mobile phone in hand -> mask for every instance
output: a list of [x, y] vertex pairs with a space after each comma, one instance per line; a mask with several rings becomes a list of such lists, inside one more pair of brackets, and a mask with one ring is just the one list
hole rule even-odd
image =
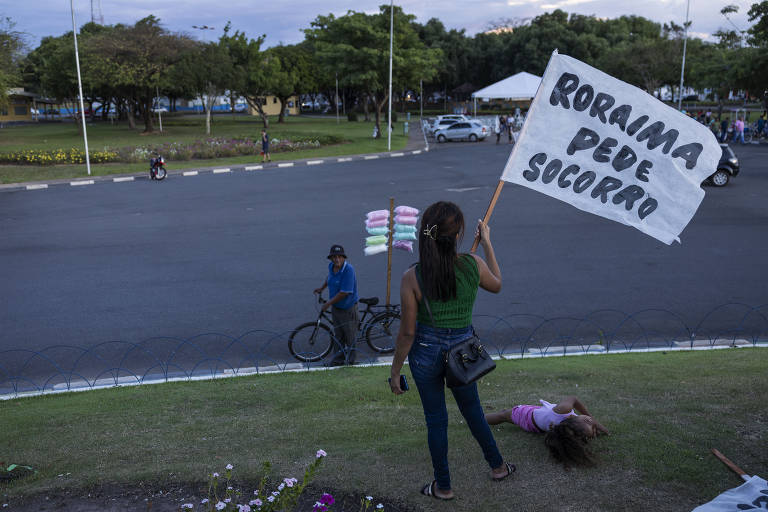
[[[405, 375], [401, 374], [400, 377], [400, 387], [403, 392], [410, 390]], [[388, 381], [391, 385], [391, 378], [388, 378]]]

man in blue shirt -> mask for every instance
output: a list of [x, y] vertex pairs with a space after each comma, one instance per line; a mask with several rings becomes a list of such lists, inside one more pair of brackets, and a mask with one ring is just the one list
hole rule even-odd
[[346, 363], [353, 364], [355, 359], [354, 344], [358, 326], [358, 313], [357, 308], [358, 296], [356, 276], [353, 266], [346, 261], [346, 257], [343, 247], [338, 244], [331, 246], [328, 257], [331, 262], [328, 267], [328, 275], [322, 286], [313, 291], [319, 295], [327, 286], [329, 290], [329, 300], [322, 305], [323, 312], [331, 307], [331, 314], [334, 327], [334, 334], [340, 346], [336, 347], [334, 357], [328, 366], [338, 366]]

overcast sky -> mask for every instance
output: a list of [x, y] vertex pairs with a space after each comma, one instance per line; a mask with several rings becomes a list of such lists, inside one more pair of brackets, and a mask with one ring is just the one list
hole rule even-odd
[[[243, 31], [250, 37], [266, 34], [266, 46], [272, 46], [280, 43], [291, 44], [303, 41], [303, 31], [317, 15], [342, 15], [350, 9], [369, 13], [378, 12], [379, 5], [386, 4], [386, 0], [274, 0], [268, 1], [242, 0], [227, 0], [220, 2], [206, 0], [73, 0], [77, 26], [91, 20], [91, 5], [96, 16], [100, 10], [105, 25], [120, 23], [130, 24], [152, 13], [171, 31], [182, 31], [204, 40], [213, 40], [219, 37], [227, 21], [231, 21], [234, 29]], [[559, 8], [567, 12], [610, 18], [633, 14], [661, 22], [673, 21], [682, 25], [686, 16], [686, 0], [402, 0], [394, 2], [422, 23], [437, 17], [447, 28], [464, 29], [469, 36], [484, 31], [490, 23], [503, 18], [529, 18]], [[70, 5], [68, 0], [3, 0], [0, 4], [0, 16], [9, 18], [16, 23], [16, 30], [28, 34], [29, 47], [36, 48], [41, 37], [48, 35], [59, 36], [72, 28]], [[720, 28], [734, 28], [718, 11], [727, 4], [738, 5], [739, 13], [730, 16], [735, 26], [743, 30], [749, 27], [746, 14], [753, 1], [735, 0], [690, 0], [691, 34], [705, 39]], [[215, 30], [198, 30], [192, 26], [213, 26]]]

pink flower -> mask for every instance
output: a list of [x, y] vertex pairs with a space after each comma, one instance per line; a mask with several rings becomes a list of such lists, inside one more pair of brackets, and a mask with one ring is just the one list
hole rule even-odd
[[332, 495], [327, 493], [323, 493], [320, 499], [320, 502], [325, 505], [329, 505], [328, 506], [332, 505], [336, 502], [335, 501]]
[[262, 500], [261, 500], [257, 498], [249, 502], [249, 504], [254, 506], [261, 507], [263, 503]]
[[316, 458], [318, 458], [325, 457], [327, 454], [324, 450], [320, 449], [316, 452]]

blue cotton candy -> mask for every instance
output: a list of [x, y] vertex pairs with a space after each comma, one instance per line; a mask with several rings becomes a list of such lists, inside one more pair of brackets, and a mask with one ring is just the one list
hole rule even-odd
[[395, 232], [394, 235], [394, 240], [416, 240], [416, 234], [413, 232], [407, 232], [409, 233], [401, 232]]
[[402, 224], [395, 224], [394, 228], [395, 232], [399, 232], [406, 233], [410, 232], [415, 233], [417, 228], [415, 227], [417, 226]]
[[385, 235], [389, 233], [389, 228], [385, 227], [370, 227], [372, 228], [367, 228], [367, 232], [371, 235]]

